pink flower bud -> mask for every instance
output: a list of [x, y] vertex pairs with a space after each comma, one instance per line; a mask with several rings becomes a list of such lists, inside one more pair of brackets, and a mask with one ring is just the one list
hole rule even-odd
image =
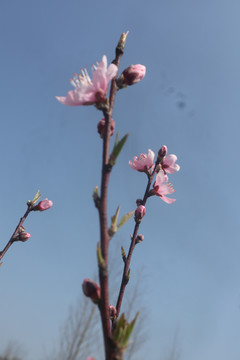
[[20, 241], [24, 242], [28, 240], [31, 236], [30, 233], [24, 232], [20, 232], [17, 238], [16, 237], [16, 241]]
[[125, 69], [121, 75], [119, 79], [120, 83], [122, 82], [124, 86], [130, 86], [136, 83], [137, 83], [144, 78], [146, 72], [146, 68], [145, 66], [140, 64], [135, 64], [137, 65], [132, 65]]
[[53, 203], [50, 199], [49, 201], [47, 198], [41, 201], [35, 206], [34, 206], [33, 210], [36, 211], [44, 211], [52, 207]]
[[145, 211], [145, 206], [141, 205], [139, 205], [136, 210], [135, 213], [135, 221], [142, 221], [140, 220], [144, 217], [145, 213], [146, 209]]
[[112, 320], [116, 318], [117, 312], [116, 308], [114, 306], [110, 305], [109, 308], [109, 318]]
[[158, 152], [158, 159], [159, 157], [162, 161], [162, 157], [163, 158], [166, 156], [167, 152], [167, 146], [163, 145], [159, 151]]
[[95, 358], [91, 357], [89, 357], [85, 360], [95, 360]]
[[101, 297], [101, 292], [100, 287], [97, 283], [93, 281], [88, 278], [86, 278], [83, 283], [82, 286], [83, 292], [87, 298], [88, 296], [93, 302], [93, 303], [97, 304], [99, 301]]
[[[97, 126], [98, 132], [99, 133], [101, 137], [103, 137], [105, 130], [105, 118], [104, 118], [100, 120]], [[115, 123], [113, 119], [111, 119], [110, 132], [110, 136], [112, 136], [114, 132], [115, 127]]]

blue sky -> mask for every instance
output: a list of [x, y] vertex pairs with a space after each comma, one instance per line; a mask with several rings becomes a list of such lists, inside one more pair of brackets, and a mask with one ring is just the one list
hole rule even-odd
[[[239, 155], [240, 84], [239, 1], [196, 0], [126, 1], [68, 1], [2, 0], [0, 4], [1, 78], [0, 94], [1, 102], [0, 112], [1, 206], [1, 248], [5, 245], [25, 209], [25, 201], [32, 198], [37, 190], [54, 202], [53, 208], [43, 213], [32, 213], [25, 224], [32, 237], [27, 243], [14, 245], [5, 257], [1, 272], [1, 296], [0, 347], [4, 348], [10, 340], [17, 341], [26, 351], [26, 360], [42, 360], [44, 351], [50, 349], [69, 308], [81, 291], [82, 280], [96, 272], [95, 249], [98, 238], [98, 217], [91, 198], [93, 188], [100, 183], [101, 142], [95, 128], [102, 115], [93, 107], [66, 107], [56, 101], [55, 95], [64, 95], [72, 87], [67, 80], [87, 64], [88, 68], [105, 54], [112, 61], [116, 44], [122, 32], [130, 31], [120, 71], [131, 64], [144, 64], [147, 68], [146, 77], [141, 83], [118, 93], [113, 116], [120, 134], [130, 133], [127, 144], [112, 174], [110, 186], [109, 218], [120, 203], [122, 214], [135, 208], [135, 199], [142, 196], [146, 182], [144, 174], [134, 172], [128, 165], [128, 160], [150, 148], [156, 152], [165, 143], [170, 153], [176, 153], [182, 171], [170, 177], [175, 189], [176, 204], [169, 205], [154, 197], [149, 199], [141, 231], [145, 236], [144, 242], [136, 248], [131, 268], [133, 285], [138, 271], [143, 268], [142, 301], [148, 310], [147, 325], [149, 339], [144, 349], [150, 359], [163, 359], [177, 329], [182, 360], [240, 359], [240, 291], [239, 190], [238, 186], [239, 170], [236, 160]], [[114, 237], [116, 247], [127, 246], [134, 223], [130, 222]]]

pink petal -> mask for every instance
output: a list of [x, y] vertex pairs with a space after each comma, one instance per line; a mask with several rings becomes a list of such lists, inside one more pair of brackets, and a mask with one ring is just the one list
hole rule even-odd
[[129, 159], [129, 164], [132, 169], [137, 170], [136, 167], [135, 163], [134, 162], [134, 158], [132, 163]]
[[163, 195], [159, 196], [161, 197], [163, 201], [169, 204], [173, 203], [177, 200], [175, 199], [166, 197], [166, 196]]
[[103, 55], [102, 60], [99, 65], [101, 64], [101, 68], [102, 66], [106, 71], [107, 69], [107, 59], [106, 55]]
[[100, 89], [106, 94], [108, 87], [108, 83], [106, 75], [107, 71], [107, 59], [105, 55], [104, 55], [101, 62], [98, 65], [96, 69], [96, 70], [93, 71], [93, 78], [92, 80], [95, 91], [99, 91]]
[[72, 106], [76, 106], [83, 105], [84, 102], [81, 95], [78, 91], [74, 90], [72, 90], [68, 92], [66, 97], [56, 97], [58, 101], [64, 104], [65, 105]]
[[170, 166], [176, 162], [177, 160], [177, 156], [175, 154], [171, 154], [169, 155], [164, 159], [164, 163]]
[[174, 154], [169, 154], [163, 161], [163, 167], [166, 172], [170, 173], [174, 173], [180, 170], [180, 166], [174, 162], [178, 161], [177, 160], [177, 156]]
[[161, 184], [160, 185], [158, 191], [159, 194], [163, 195], [172, 194], [174, 191], [175, 193], [175, 191], [172, 186], [168, 183], [163, 183]]
[[118, 67], [114, 64], [110, 64], [110, 65], [107, 70], [106, 74], [107, 80], [108, 82], [112, 80], [112, 78], [116, 76], [118, 69]]
[[151, 149], [148, 149], [148, 157], [147, 155], [148, 159], [148, 165], [151, 167], [153, 165], [155, 154]]
[[155, 185], [161, 186], [162, 184], [163, 183], [168, 181], [168, 177], [165, 173], [164, 175], [164, 171], [162, 170], [160, 170], [157, 175], [156, 178], [155, 183], [157, 184]]

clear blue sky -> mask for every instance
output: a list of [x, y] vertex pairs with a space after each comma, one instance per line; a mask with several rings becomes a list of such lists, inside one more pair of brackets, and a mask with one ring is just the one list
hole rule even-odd
[[[240, 276], [239, 167], [237, 161], [239, 154], [240, 84], [239, 1], [197, 0], [112, 1], [48, 0], [1, 0], [0, 5], [0, 42], [1, 46], [0, 69], [0, 90], [1, 228], [1, 249], [9, 238], [25, 208], [25, 202], [33, 197], [37, 189], [55, 203], [49, 212], [31, 214], [26, 223], [26, 229], [33, 237], [25, 244], [15, 244], [6, 255], [0, 271], [1, 285], [0, 349], [11, 340], [16, 341], [26, 349], [26, 360], [38, 360], [43, 358], [44, 349], [48, 350], [57, 336], [59, 326], [64, 322], [69, 307], [80, 293], [82, 280], [96, 270], [95, 249], [98, 238], [98, 217], [91, 198], [93, 187], [100, 182], [100, 140], [95, 128], [102, 115], [93, 107], [66, 107], [56, 101], [55, 95], [64, 95], [71, 88], [68, 79], [86, 65], [90, 66], [106, 54], [110, 62], [113, 58], [115, 47], [122, 31], [130, 31], [121, 70], [131, 64], [141, 63], [147, 67], [147, 75], [141, 83], [118, 94], [113, 116], [120, 134], [130, 133], [129, 140], [112, 174], [110, 190], [112, 212], [120, 203], [123, 213], [135, 208], [135, 199], [142, 196], [146, 182], [145, 175], [132, 171], [127, 160], [149, 148], [156, 152], [165, 143], [170, 153], [177, 154], [182, 171], [170, 177], [175, 189], [176, 204], [169, 205], [154, 197], [149, 200], [141, 231], [145, 236], [144, 242], [136, 248], [132, 266], [132, 282], [138, 269], [144, 268], [143, 301], [149, 311], [147, 322], [149, 341], [144, 345], [149, 359], [158, 360], [170, 344], [177, 328], [182, 360], [240, 360]], [[131, 221], [113, 240], [127, 247], [133, 226]]]

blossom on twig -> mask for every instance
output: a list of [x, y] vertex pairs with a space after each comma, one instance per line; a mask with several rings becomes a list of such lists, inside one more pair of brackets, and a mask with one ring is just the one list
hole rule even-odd
[[170, 154], [163, 159], [162, 164], [162, 168], [165, 173], [170, 173], [172, 174], [180, 170], [180, 166], [174, 162], [178, 161], [177, 160], [177, 156], [174, 154]]
[[168, 178], [166, 174], [165, 174], [163, 170], [160, 170], [157, 175], [156, 178], [155, 183], [154, 181], [153, 188], [154, 194], [162, 198], [162, 200], [169, 204], [170, 204], [176, 201], [176, 199], [166, 197], [165, 195], [171, 194], [176, 190], [174, 190], [172, 185], [168, 182]]
[[118, 80], [117, 79], [117, 84], [119, 88], [124, 88], [124, 87], [133, 85], [137, 83], [142, 80], [145, 76], [146, 72], [146, 68], [145, 66], [140, 64], [135, 64], [137, 65], [131, 65], [123, 71]]
[[130, 164], [131, 168], [140, 172], [148, 172], [152, 167], [154, 163], [154, 156], [155, 156], [154, 152], [150, 149], [148, 150], [148, 154], [143, 154], [143, 153], [138, 156], [139, 157], [135, 156], [134, 155], [133, 162], [129, 161], [129, 166]]
[[52, 207], [53, 203], [50, 199], [49, 201], [47, 198], [41, 201], [35, 206], [34, 206], [33, 210], [36, 211], [44, 211]]
[[66, 97], [56, 97], [58, 101], [59, 101], [65, 105], [74, 106], [85, 105], [89, 105], [104, 102], [105, 98], [108, 88], [109, 83], [112, 79], [117, 73], [118, 68], [115, 64], [111, 64], [107, 68], [107, 57], [104, 55], [101, 62], [98, 63], [97, 66], [92, 66], [93, 75], [91, 79], [86, 69], [82, 69], [80, 75], [74, 74], [73, 79], [70, 79], [70, 83], [74, 86], [75, 89], [68, 92]]

